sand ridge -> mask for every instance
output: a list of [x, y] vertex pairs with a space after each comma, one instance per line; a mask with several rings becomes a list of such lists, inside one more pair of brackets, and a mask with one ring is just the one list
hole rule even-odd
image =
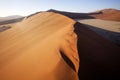
[[[77, 74], [79, 67], [79, 59], [77, 49], [77, 38], [75, 32], [74, 34], [74, 29], [73, 24], [74, 26], [75, 21], [68, 18], [59, 14], [57, 14], [50, 12], [45, 12], [33, 16], [29, 18], [25, 19], [18, 25], [12, 28], [1, 33], [0, 34], [0, 80], [78, 80], [78, 76]], [[61, 52], [73, 63], [75, 70], [71, 68], [71, 66], [62, 58], [61, 53]]]
[[82, 80], [96, 80], [97, 78], [101, 78], [105, 76], [108, 78], [115, 77], [120, 68], [119, 69], [120, 60], [119, 55], [120, 51], [120, 47], [119, 47], [87, 27], [87, 25], [77, 22], [65, 16], [52, 12], [42, 12], [29, 17], [24, 19], [22, 22], [18, 23], [11, 28], [0, 33], [0, 80], [77, 80], [81, 79]]

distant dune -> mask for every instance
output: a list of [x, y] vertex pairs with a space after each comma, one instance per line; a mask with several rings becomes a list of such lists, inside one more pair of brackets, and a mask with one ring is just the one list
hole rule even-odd
[[109, 20], [116, 21], [120, 21], [120, 10], [112, 9], [107, 9], [99, 10], [94, 12], [86, 13], [81, 13], [75, 12], [77, 13], [73, 12], [59, 11], [58, 10], [50, 9], [51, 10], [44, 11], [40, 11], [29, 15], [25, 17], [24, 17], [17, 15], [4, 17], [0, 17], [0, 25], [14, 23], [18, 22], [24, 19], [24, 18], [28, 18], [34, 15], [44, 12], [52, 12], [61, 14], [73, 19], [77, 20], [78, 18], [78, 20], [81, 19], [98, 19]]
[[102, 80], [104, 76], [107, 79], [113, 79], [118, 77], [119, 79], [119, 75], [120, 67], [120, 47], [111, 42], [90, 29], [84, 24], [82, 24], [59, 13], [49, 11], [47, 12], [37, 13], [29, 16], [13, 27], [7, 30], [0, 32], [0, 80], [95, 80], [99, 79]]
[[85, 19], [83, 20], [77, 20], [80, 22], [84, 24], [86, 24], [87, 27], [99, 34], [109, 40], [120, 46], [120, 22], [110, 21], [103, 20], [97, 19]]
[[6, 24], [16, 23], [21, 21], [25, 18], [23, 17], [19, 18], [11, 19], [0, 21], [0, 25], [5, 25], [3, 24], [7, 25]]
[[15, 19], [22, 18], [24, 16], [15, 15], [11, 15], [13, 16], [1, 17], [0, 18], [0, 22], [3, 21], [5, 21]]
[[78, 13], [70, 12], [60, 11], [51, 9], [47, 11], [49, 12], [53, 12], [62, 14], [69, 17], [73, 19], [97, 19], [95, 18], [99, 19], [108, 20], [116, 21], [120, 21], [120, 10], [112, 9], [105, 9], [94, 12], [86, 13]]
[[102, 14], [98, 14], [96, 15], [97, 14], [91, 15], [94, 17], [98, 19], [109, 20], [116, 21], [120, 21], [120, 10], [112, 9], [104, 9], [102, 10], [96, 11]]
[[95, 17], [90, 16], [89, 13], [79, 13], [75, 12], [77, 13], [73, 12], [60, 11], [52, 9], [51, 9], [46, 12], [53, 12], [61, 14], [73, 19], [91, 19]]

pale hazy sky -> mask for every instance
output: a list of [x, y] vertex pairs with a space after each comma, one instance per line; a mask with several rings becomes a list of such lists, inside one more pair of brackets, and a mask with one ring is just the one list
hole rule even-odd
[[54, 9], [66, 11], [77, 12], [88, 12], [95, 11], [100, 9], [109, 8], [113, 8], [120, 9], [120, 0], [0, 0], [0, 16], [18, 15], [28, 15], [32, 13], [34, 13], [38, 11], [44, 11], [50, 9]]

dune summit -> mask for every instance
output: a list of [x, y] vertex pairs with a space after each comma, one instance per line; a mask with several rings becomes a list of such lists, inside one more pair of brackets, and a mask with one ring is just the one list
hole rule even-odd
[[78, 75], [77, 75], [79, 67], [79, 58], [77, 50], [77, 36], [74, 32], [74, 27], [75, 21], [59, 14], [58, 14], [51, 12], [43, 12], [45, 13], [40, 13], [33, 16], [29, 18], [23, 20], [22, 22], [10, 29], [0, 33], [0, 80], [78, 80]]

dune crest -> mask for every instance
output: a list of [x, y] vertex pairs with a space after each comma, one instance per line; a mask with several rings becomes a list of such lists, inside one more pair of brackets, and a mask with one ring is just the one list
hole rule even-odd
[[75, 21], [66, 17], [62, 15], [51, 12], [43, 12], [30, 17], [30, 18], [25, 19], [20, 23], [14, 27], [10, 29], [0, 33], [0, 80], [78, 80], [78, 72], [77, 74], [79, 67], [79, 58], [77, 50], [77, 38], [75, 33], [74, 32], [74, 27]]

